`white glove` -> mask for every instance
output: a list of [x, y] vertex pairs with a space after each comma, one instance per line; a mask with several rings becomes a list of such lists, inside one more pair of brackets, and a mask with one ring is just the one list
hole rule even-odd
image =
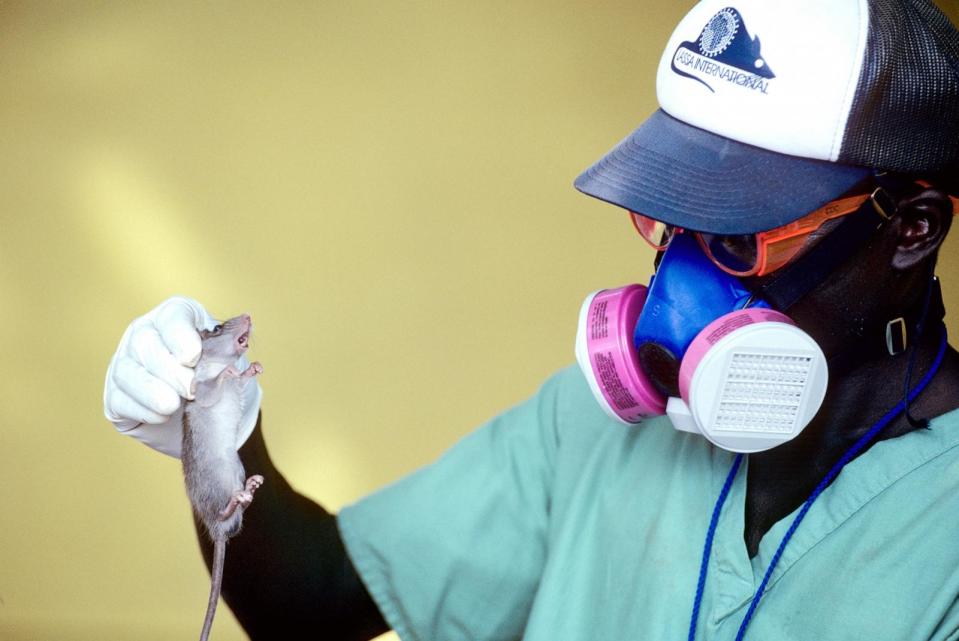
[[[195, 367], [201, 353], [200, 329], [212, 329], [217, 323], [197, 301], [183, 297], [172, 297], [131, 323], [124, 333], [107, 370], [104, 391], [104, 414], [120, 432], [131, 436], [157, 450], [179, 459], [182, 443], [182, 398], [192, 399], [190, 392]], [[245, 442], [254, 429], [262, 396], [261, 388], [255, 380], [245, 386], [245, 400], [238, 434], [237, 449]], [[249, 364], [244, 355], [238, 360], [237, 369], [245, 369]]]

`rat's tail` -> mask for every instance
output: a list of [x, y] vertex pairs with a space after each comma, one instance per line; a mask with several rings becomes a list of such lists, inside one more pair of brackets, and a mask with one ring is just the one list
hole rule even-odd
[[226, 542], [226, 537], [221, 534], [215, 538], [214, 545], [214, 553], [213, 564], [211, 574], [211, 587], [206, 615], [200, 637], [200, 641], [207, 641], [212, 625], [221, 590], [222, 578], [224, 565]]

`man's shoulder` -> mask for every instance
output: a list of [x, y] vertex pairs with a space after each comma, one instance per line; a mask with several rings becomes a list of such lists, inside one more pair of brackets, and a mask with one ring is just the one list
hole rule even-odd
[[548, 413], [563, 447], [572, 447], [581, 453], [598, 448], [638, 448], [647, 452], [669, 450], [677, 445], [675, 441], [689, 435], [675, 430], [666, 416], [649, 417], [636, 424], [625, 424], [609, 416], [598, 404], [580, 368], [576, 364], [560, 369], [547, 379], [538, 393], [540, 405]]
[[587, 381], [580, 368], [574, 364], [558, 370], [547, 379], [538, 392], [538, 396], [543, 407], [549, 408], [556, 425], [561, 428], [567, 425], [576, 425], [581, 428], [590, 427], [601, 429], [608, 425], [626, 427], [614, 420], [605, 413], [595, 399]]

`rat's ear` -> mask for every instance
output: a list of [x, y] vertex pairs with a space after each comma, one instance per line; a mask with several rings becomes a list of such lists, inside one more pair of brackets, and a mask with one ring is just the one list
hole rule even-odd
[[945, 191], [930, 187], [900, 201], [897, 216], [897, 245], [892, 261], [893, 269], [906, 270], [910, 269], [932, 254], [940, 247], [950, 228], [953, 214], [953, 201]]

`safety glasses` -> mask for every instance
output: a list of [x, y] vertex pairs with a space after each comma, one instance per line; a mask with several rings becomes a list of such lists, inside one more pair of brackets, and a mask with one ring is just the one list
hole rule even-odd
[[681, 228], [666, 224], [635, 212], [629, 212], [635, 228], [651, 247], [658, 251], [665, 250], [672, 238], [679, 233], [693, 233], [708, 257], [723, 271], [738, 277], [761, 276], [768, 274], [784, 266], [802, 250], [813, 233], [828, 221], [856, 212], [871, 194], [860, 194], [831, 201], [819, 209], [797, 220], [777, 228], [752, 234], [728, 235], [686, 231]]

